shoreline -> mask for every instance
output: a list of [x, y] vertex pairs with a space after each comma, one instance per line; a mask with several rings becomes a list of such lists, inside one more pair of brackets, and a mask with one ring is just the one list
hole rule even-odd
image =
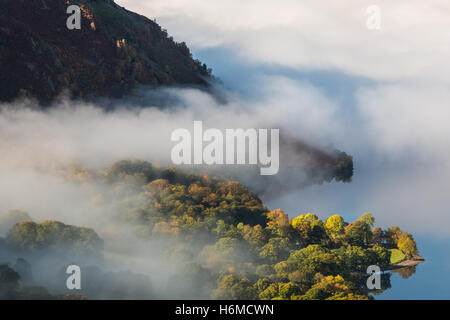
[[402, 261], [392, 265], [388, 265], [388, 266], [382, 269], [382, 271], [387, 271], [399, 269], [403, 268], [416, 266], [419, 264], [424, 262], [426, 260], [422, 257], [417, 255], [410, 259]]

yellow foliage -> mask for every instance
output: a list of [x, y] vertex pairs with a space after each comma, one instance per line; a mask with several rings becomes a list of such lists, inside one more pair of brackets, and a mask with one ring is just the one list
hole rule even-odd
[[306, 222], [311, 223], [311, 222], [319, 220], [319, 218], [313, 213], [308, 213], [305, 215], [301, 215], [295, 218], [291, 219], [291, 224], [295, 229], [298, 224]]

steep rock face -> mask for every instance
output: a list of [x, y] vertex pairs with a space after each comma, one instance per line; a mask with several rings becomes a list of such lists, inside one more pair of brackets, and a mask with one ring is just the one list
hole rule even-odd
[[[210, 73], [206, 66], [193, 58], [186, 44], [175, 42], [156, 22], [122, 8], [110, 0], [1, 0], [0, 23], [0, 101], [9, 101], [24, 95], [36, 98], [42, 102], [49, 102], [64, 90], [69, 90], [75, 98], [87, 98], [95, 96], [118, 97], [129, 92], [139, 84], [145, 84], [155, 87], [163, 85], [192, 85], [205, 86]], [[82, 14], [80, 30], [69, 30], [65, 24], [69, 16], [66, 9], [71, 5], [80, 5]]]

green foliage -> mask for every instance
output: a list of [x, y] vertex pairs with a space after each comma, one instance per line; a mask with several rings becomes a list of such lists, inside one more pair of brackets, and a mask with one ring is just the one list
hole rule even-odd
[[333, 238], [336, 238], [340, 236], [344, 233], [344, 220], [341, 216], [337, 215], [332, 215], [334, 216], [331, 216], [326, 220], [325, 225], [326, 231], [329, 236]]
[[364, 272], [369, 265], [387, 266], [391, 256], [388, 246], [392, 243], [396, 246], [403, 234], [401, 230], [392, 229], [385, 231], [373, 227], [375, 220], [370, 213], [363, 214], [359, 220], [349, 224], [339, 215], [333, 215], [323, 222], [317, 215], [310, 213], [291, 219], [280, 209], [271, 211], [264, 207], [258, 197], [239, 183], [220, 178], [213, 178], [186, 173], [174, 168], [161, 169], [139, 162], [123, 162], [107, 172], [111, 184], [118, 185], [131, 176], [145, 180], [134, 179], [142, 186], [138, 208], [133, 197], [122, 218], [129, 223], [151, 229], [150, 237], [166, 236], [168, 245], [174, 239], [195, 243], [200, 234], [205, 235], [201, 239], [206, 242], [198, 255], [205, 269], [222, 273], [213, 293], [214, 298], [233, 299], [240, 297], [266, 299], [367, 299], [366, 294], [356, 290], [359, 286], [348, 281], [352, 272]]
[[390, 262], [391, 264], [395, 264], [400, 262], [404, 260], [406, 257], [406, 256], [401, 250], [397, 249], [390, 249], [391, 253]]
[[[267, 221], [266, 215], [268, 210], [255, 195], [239, 183], [222, 179], [212, 179], [206, 176], [188, 174], [174, 168], [159, 169], [140, 163], [121, 162], [119, 166], [115, 165], [106, 173], [112, 184], [122, 184], [129, 176], [145, 178], [143, 182], [138, 181], [142, 186], [141, 200], [143, 204], [138, 208], [134, 207], [135, 199], [131, 198], [130, 205], [122, 214], [124, 221], [140, 225], [145, 225], [152, 229], [154, 234], [158, 236], [162, 234], [184, 236], [198, 234], [200, 230], [209, 232], [217, 236], [242, 237], [253, 245], [265, 243], [266, 239], [266, 232], [262, 227]], [[244, 227], [239, 230], [235, 227], [242, 222]], [[146, 169], [146, 174], [141, 173], [138, 168]], [[118, 196], [127, 197], [127, 194], [122, 193]], [[127, 200], [122, 204], [127, 204]]]
[[407, 258], [411, 258], [418, 254], [417, 245], [412, 235], [407, 232], [403, 231], [397, 226], [393, 226], [386, 231], [384, 235], [384, 240], [389, 248], [397, 248], [401, 250], [405, 254]]
[[400, 236], [402, 232], [400, 228], [397, 226], [392, 226], [388, 228], [388, 229], [385, 233], [385, 239], [387, 246], [393, 248], [397, 248], [397, 243]]
[[377, 244], [375, 244], [375, 245], [367, 250], [372, 251], [375, 255], [374, 259], [373, 264], [376, 264], [381, 267], [386, 266], [388, 266], [391, 262], [391, 251], [388, 249]]
[[320, 243], [327, 238], [325, 227], [322, 221], [314, 214], [308, 213], [308, 214], [299, 216], [291, 220], [291, 224], [294, 229], [303, 241], [304, 245], [315, 243]]
[[352, 246], [350, 245], [345, 247], [341, 247], [333, 251], [340, 257], [348, 272], [354, 271], [358, 271], [365, 272], [365, 271], [369, 265], [377, 264], [380, 262], [376, 253], [370, 250], [367, 250], [361, 247], [357, 246]]
[[366, 221], [358, 220], [348, 226], [345, 230], [345, 239], [349, 244], [359, 246], [366, 246], [370, 244], [372, 240], [372, 232], [370, 226]]
[[288, 238], [278, 237], [274, 237], [269, 239], [268, 243], [263, 246], [260, 251], [260, 257], [268, 261], [273, 263], [281, 260], [286, 259], [289, 254], [292, 244]]
[[283, 299], [289, 299], [294, 295], [298, 295], [301, 291], [300, 286], [297, 284], [293, 282], [287, 282], [289, 283], [285, 283], [279, 284], [279, 285], [278, 289], [279, 297]]
[[24, 221], [15, 225], [8, 234], [6, 240], [11, 247], [23, 250], [44, 249], [60, 247], [65, 248], [71, 248], [79, 250], [83, 252], [95, 252], [101, 249], [102, 241], [92, 229], [67, 225], [57, 221], [45, 221], [40, 224], [30, 221]]
[[264, 287], [258, 286], [259, 290], [258, 289], [259, 294], [258, 297], [263, 300], [274, 300], [272, 299], [281, 300], [279, 299], [288, 300], [293, 296], [298, 295], [302, 292], [302, 287], [298, 284], [293, 282], [289, 282], [285, 283], [283, 281], [279, 283], [264, 283]]
[[375, 222], [375, 218], [369, 213], [364, 213], [360, 218], [359, 220], [366, 223], [368, 225], [372, 228]]
[[107, 175], [112, 179], [116, 179], [120, 177], [124, 178], [127, 176], [141, 176], [148, 180], [154, 180], [154, 173], [153, 166], [149, 163], [144, 161], [136, 160], [124, 160], [114, 163], [107, 171]]
[[[335, 276], [328, 276], [324, 277], [322, 274], [317, 274], [315, 278], [315, 284], [302, 296], [297, 296], [293, 298], [303, 300], [327, 300], [342, 299], [346, 297], [352, 293], [350, 288], [351, 286], [343, 277], [339, 275]], [[366, 298], [365, 296], [361, 296], [362, 299]], [[358, 297], [351, 297], [354, 298], [360, 298]]]
[[275, 265], [275, 269], [279, 277], [283, 277], [284, 275], [299, 271], [311, 277], [318, 273], [326, 275], [331, 275], [338, 274], [341, 270], [342, 261], [341, 261], [340, 257], [328, 249], [316, 244], [314, 245], [310, 245], [304, 249], [292, 251], [288, 259]]
[[[155, 241], [161, 253], [152, 258], [179, 265], [175, 273], [168, 282], [170, 290], [177, 292], [179, 298], [184, 298], [188, 294], [200, 299], [216, 298], [223, 299], [365, 299], [369, 297], [355, 274], [363, 274], [369, 265], [387, 266], [397, 253], [418, 254], [413, 237], [395, 226], [386, 231], [372, 227], [375, 221], [371, 214], [363, 214], [359, 220], [349, 224], [340, 215], [333, 215], [323, 222], [317, 215], [310, 213], [290, 219], [281, 209], [269, 211], [255, 194], [240, 183], [222, 178], [196, 174], [173, 168], [158, 168], [145, 161], [125, 160], [114, 164], [106, 170], [99, 172], [91, 172], [81, 169], [72, 171], [67, 176], [82, 182], [99, 180], [109, 186], [99, 197], [110, 212], [117, 212], [119, 222], [128, 226], [142, 242]], [[6, 238], [5, 246], [30, 252], [62, 248], [101, 255], [102, 241], [92, 229], [71, 226], [55, 221], [46, 221], [39, 224], [32, 221], [20, 221], [12, 227]], [[110, 281], [109, 287], [101, 290], [111, 292], [107, 297], [120, 297], [119, 288], [127, 288], [126, 296], [136, 294], [142, 297], [152, 297], [154, 293], [143, 284], [149, 282], [145, 276], [127, 274], [124, 280]], [[22, 290], [22, 296], [47, 296], [43, 289], [30, 287]], [[82, 298], [59, 295], [52, 298], [61, 299]], [[129, 287], [129, 283], [136, 284], [136, 290]], [[12, 292], [17, 295], [20, 291], [15, 288]], [[116, 233], [112, 232], [109, 237], [115, 238]]]
[[256, 291], [249, 280], [245, 278], [240, 279], [233, 275], [225, 275], [219, 282], [217, 288], [213, 293], [213, 297], [217, 299], [232, 300], [252, 300], [256, 298]]
[[268, 223], [267, 221], [267, 229], [273, 236], [286, 237], [290, 237], [292, 234], [292, 229], [289, 223], [288, 216], [280, 209], [275, 210], [271, 211], [267, 214]]

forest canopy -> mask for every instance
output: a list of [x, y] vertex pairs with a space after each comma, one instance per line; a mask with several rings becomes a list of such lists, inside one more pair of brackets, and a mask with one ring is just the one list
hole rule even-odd
[[[144, 161], [126, 160], [116, 163], [104, 170], [92, 171], [78, 167], [65, 168], [63, 178], [85, 188], [96, 183], [105, 186], [100, 193], [93, 195], [96, 208], [107, 208], [106, 212], [116, 212], [109, 217], [111, 224], [100, 230], [70, 225], [57, 221], [32, 221], [33, 214], [18, 210], [10, 211], [0, 216], [0, 225], [10, 228], [0, 243], [0, 252], [13, 252], [17, 258], [24, 258], [29, 270], [36, 264], [44, 263], [35, 256], [44, 253], [64, 257], [75, 252], [92, 284], [81, 291], [83, 298], [187, 298], [249, 299], [367, 299], [389, 287], [389, 273], [383, 274], [383, 286], [381, 290], [369, 292], [365, 285], [367, 267], [374, 264], [385, 270], [390, 265], [393, 252], [401, 251], [404, 260], [419, 254], [413, 236], [396, 226], [384, 230], [375, 226], [375, 218], [369, 213], [365, 213], [356, 221], [348, 222], [337, 213], [322, 221], [315, 213], [306, 213], [290, 218], [281, 209], [269, 210], [257, 195], [240, 183], [221, 177], [196, 174], [170, 167], [162, 169]], [[114, 240], [118, 241], [122, 231], [136, 238], [135, 247], [142, 245], [141, 257], [152, 261], [173, 263], [178, 267], [168, 278], [165, 292], [157, 294], [145, 272], [101, 272], [96, 264], [109, 259], [114, 248]], [[0, 254], [0, 278], [6, 291], [1, 294], [5, 297], [21, 298], [26, 292], [30, 295], [47, 293], [53, 298], [81, 298], [72, 296], [62, 288], [49, 285], [48, 292], [43, 282], [41, 290], [20, 286], [19, 279], [24, 274], [23, 267], [16, 270]], [[105, 279], [111, 285], [96, 286], [96, 279]], [[158, 254], [148, 249], [156, 243], [158, 244]], [[114, 291], [114, 295], [104, 294]]]

